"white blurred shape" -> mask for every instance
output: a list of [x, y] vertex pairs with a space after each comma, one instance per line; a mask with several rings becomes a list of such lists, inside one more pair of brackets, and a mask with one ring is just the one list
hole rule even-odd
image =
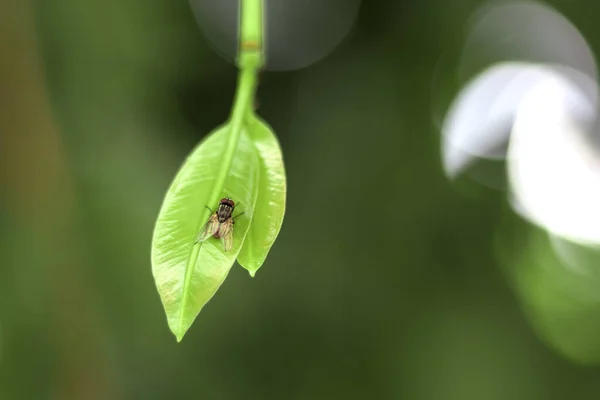
[[490, 68], [472, 80], [459, 94], [451, 106], [443, 123], [442, 130], [443, 161], [446, 172], [450, 177], [455, 177], [476, 157], [496, 159], [503, 159], [505, 155], [505, 148], [519, 102], [530, 88], [542, 77], [539, 67], [524, 63], [505, 63]]
[[594, 56], [584, 37], [570, 21], [554, 9], [545, 4], [532, 1], [510, 1], [499, 3], [488, 3], [475, 14], [473, 25], [466, 42], [461, 60], [460, 75], [464, 77], [486, 65], [507, 60], [517, 60], [538, 63], [561, 64], [580, 71], [595, 80], [597, 76], [597, 69]]
[[[506, 2], [488, 2], [473, 16], [474, 22], [468, 36], [459, 65], [459, 75], [465, 77], [485, 66], [487, 69], [469, 82], [449, 108], [442, 126], [442, 152], [445, 171], [450, 178], [456, 177], [477, 159], [502, 160], [506, 157], [506, 148], [518, 104], [533, 86], [543, 79], [547, 71], [539, 65], [545, 65], [566, 74], [592, 102], [596, 102], [598, 86], [589, 84], [589, 79], [596, 80], [596, 65], [594, 56], [585, 39], [573, 24], [553, 8], [541, 3], [530, 1], [510, 1]], [[497, 183], [483, 182], [493, 187]]]
[[597, 95], [596, 85], [592, 84], [586, 76], [570, 68], [559, 66], [554, 67], [515, 62], [499, 64], [488, 69], [471, 81], [459, 94], [451, 106], [442, 126], [442, 151], [446, 173], [451, 177], [455, 177], [477, 157], [500, 160], [505, 158], [506, 148], [519, 104], [531, 89], [547, 78], [552, 70], [562, 74], [580, 87], [585, 88], [589, 101], [595, 103]]
[[[597, 103], [591, 100], [571, 81], [555, 71], [548, 69], [546, 77], [537, 83], [520, 103], [509, 143], [507, 170], [513, 198], [518, 204], [515, 210], [531, 221], [556, 235], [581, 244], [600, 244], [600, 159], [597, 153], [590, 147], [591, 143], [586, 137], [585, 129], [593, 125], [596, 119]], [[588, 85], [597, 85], [588, 78]]]

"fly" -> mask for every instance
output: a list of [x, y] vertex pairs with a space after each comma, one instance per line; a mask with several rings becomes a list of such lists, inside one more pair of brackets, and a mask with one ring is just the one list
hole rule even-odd
[[212, 213], [209, 219], [202, 228], [195, 243], [202, 242], [211, 237], [214, 237], [221, 240], [225, 251], [229, 251], [233, 245], [233, 229], [236, 218], [244, 213], [243, 212], [234, 217], [232, 215], [235, 208], [235, 204], [233, 200], [229, 198], [224, 198], [220, 200], [217, 210], [213, 212], [213, 210], [206, 206]]

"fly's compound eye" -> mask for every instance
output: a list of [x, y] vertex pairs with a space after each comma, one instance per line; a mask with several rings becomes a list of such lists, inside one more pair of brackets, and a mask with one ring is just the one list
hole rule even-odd
[[231, 207], [234, 207], [235, 205], [234, 201], [228, 198], [224, 198], [221, 200], [221, 204], [227, 205]]

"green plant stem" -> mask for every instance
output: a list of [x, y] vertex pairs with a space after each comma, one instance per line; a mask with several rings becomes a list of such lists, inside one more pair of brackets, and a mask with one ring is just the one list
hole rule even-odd
[[[262, 50], [263, 10], [263, 0], [242, 0], [241, 7], [241, 30], [238, 64], [240, 70], [236, 95], [229, 122], [229, 137], [222, 158], [221, 168], [214, 185], [215, 188], [222, 188], [225, 182], [233, 161], [240, 137], [242, 133], [244, 120], [247, 112], [252, 106], [257, 84], [257, 74], [263, 62]], [[209, 200], [210, 204], [216, 204], [220, 195], [220, 190], [214, 190]], [[244, 43], [254, 43], [250, 47], [246, 47]]]
[[239, 40], [239, 48], [238, 67], [243, 70], [251, 66], [258, 69], [262, 67], [264, 62], [263, 47], [263, 0], [241, 0], [241, 26], [240, 30], [241, 34]]
[[[244, 118], [248, 109], [251, 107], [256, 86], [256, 69], [240, 70], [239, 81], [234, 106], [230, 117], [228, 138], [226, 146], [222, 156], [221, 168], [214, 184], [214, 188], [222, 188], [224, 185], [233, 161], [234, 157], [243, 129]], [[219, 190], [214, 190], [209, 200], [210, 204], [216, 204], [221, 194]]]
[[[217, 204], [231, 167], [243, 129], [244, 120], [248, 110], [252, 107], [257, 81], [257, 74], [263, 63], [262, 38], [262, 30], [263, 0], [242, 0], [242, 9], [240, 47], [238, 60], [239, 76], [235, 99], [228, 125], [229, 129], [227, 143], [223, 153], [219, 174], [214, 183], [214, 188], [208, 201], [212, 205]], [[186, 268], [179, 322], [179, 331], [176, 339], [181, 342], [184, 332], [184, 311], [187, 305], [188, 294], [196, 263], [203, 243], [197, 242], [192, 248]], [[205, 211], [197, 231], [201, 229], [202, 224], [208, 219], [207, 211]]]

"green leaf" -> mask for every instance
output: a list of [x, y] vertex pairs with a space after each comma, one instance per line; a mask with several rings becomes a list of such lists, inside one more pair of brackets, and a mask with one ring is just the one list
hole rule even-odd
[[246, 129], [256, 149], [260, 163], [260, 168], [257, 200], [253, 219], [241, 250], [238, 256], [238, 261], [241, 266], [248, 270], [252, 278], [264, 262], [270, 249], [278, 235], [284, 218], [286, 198], [286, 179], [281, 150], [276, 136], [268, 125], [251, 112], [246, 119]]
[[[154, 278], [166, 313], [170, 329], [180, 341], [202, 308], [212, 297], [224, 281], [239, 252], [253, 216], [257, 196], [259, 164], [255, 149], [247, 135], [242, 132], [229, 166], [221, 160], [231, 139], [229, 124], [219, 128], [195, 148], [178, 172], [165, 197], [156, 223], [152, 245], [152, 265]], [[214, 238], [195, 244], [195, 240], [201, 228], [211, 215], [206, 206], [216, 210], [217, 205], [208, 202], [217, 202], [222, 197], [231, 197], [236, 203], [235, 214], [245, 212], [235, 220], [233, 249], [226, 253], [220, 241]], [[224, 179], [219, 179], [224, 167], [229, 169]]]

